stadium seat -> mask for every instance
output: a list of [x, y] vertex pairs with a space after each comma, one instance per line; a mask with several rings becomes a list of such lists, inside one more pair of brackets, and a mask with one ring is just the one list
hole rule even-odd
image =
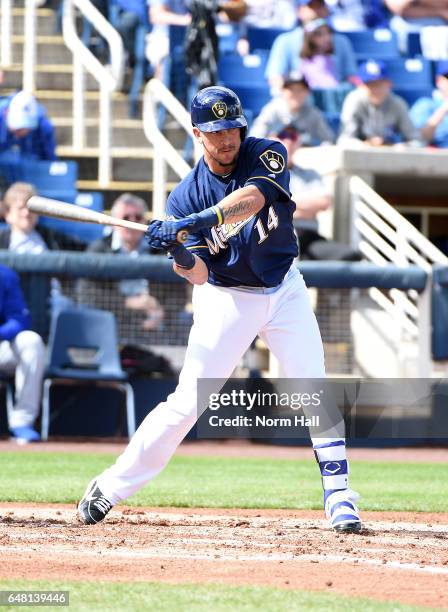
[[218, 43], [219, 53], [222, 54], [235, 53], [237, 44], [239, 37], [239, 33], [237, 27], [230, 23], [216, 23], [216, 32], [218, 36]]
[[433, 89], [433, 79], [431, 62], [423, 58], [395, 58], [397, 59], [387, 60], [386, 62], [388, 73], [393, 83], [394, 89]]
[[69, 235], [85, 243], [90, 243], [103, 237], [104, 233], [104, 226], [98, 224], [94, 224], [71, 221], [50, 217], [41, 216], [39, 220], [39, 225], [49, 228], [55, 231]]
[[68, 308], [59, 312], [52, 322], [48, 350], [48, 365], [44, 380], [41, 434], [43, 441], [48, 439], [50, 424], [50, 391], [53, 384], [76, 385], [84, 385], [115, 388], [126, 395], [127, 428], [129, 437], [133, 435], [135, 428], [135, 413], [133, 389], [127, 380], [127, 375], [121, 368], [118, 350], [118, 342], [115, 318], [111, 312], [87, 308]]
[[250, 111], [247, 118], [249, 122], [257, 117], [261, 110], [271, 99], [270, 89], [268, 85], [255, 85], [236, 83], [226, 83], [227, 86], [237, 93], [241, 101], [244, 113], [248, 110]]
[[257, 54], [251, 54], [243, 57], [235, 53], [223, 56], [219, 61], [218, 68], [218, 76], [220, 81], [227, 86], [239, 84], [247, 86], [250, 85], [268, 85], [265, 76], [265, 69], [267, 61], [267, 54], [263, 53]]
[[420, 32], [409, 32], [407, 36], [407, 54], [409, 57], [422, 56], [422, 50], [420, 38]]
[[[56, 231], [70, 235], [86, 243], [89, 243], [102, 237], [104, 233], [104, 227], [100, 225], [73, 221], [69, 221], [56, 218], [44, 216], [40, 218], [39, 224], [43, 226], [48, 227]], [[75, 191], [74, 196], [65, 201], [100, 212], [104, 211], [104, 195], [100, 192], [90, 192], [76, 193]]]
[[332, 89], [314, 89], [311, 95], [315, 105], [324, 113], [329, 113], [333, 115], [338, 115], [341, 111], [343, 103], [345, 98], [352, 88], [350, 85], [345, 85]]
[[74, 203], [77, 205], [85, 207], [95, 211], [102, 212], [104, 209], [104, 196], [102, 192], [81, 192], [76, 195]]
[[379, 29], [349, 32], [344, 32], [352, 44], [355, 55], [358, 61], [365, 60], [372, 58], [379, 60], [400, 57], [396, 34], [392, 31], [386, 28]]
[[401, 97], [406, 101], [409, 106], [412, 106], [419, 98], [426, 97], [432, 98], [433, 88], [394, 88], [394, 93]]
[[270, 50], [274, 41], [279, 35], [284, 33], [286, 30], [278, 28], [264, 28], [248, 27], [247, 32], [247, 37], [249, 44], [250, 53], [254, 53], [260, 50]]

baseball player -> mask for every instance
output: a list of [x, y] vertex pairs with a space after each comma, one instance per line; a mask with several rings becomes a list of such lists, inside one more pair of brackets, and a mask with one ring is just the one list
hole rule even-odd
[[[320, 334], [303, 279], [294, 262], [299, 250], [291, 221], [296, 207], [290, 198], [286, 151], [279, 141], [246, 137], [247, 124], [239, 99], [233, 91], [223, 87], [212, 86], [199, 91], [191, 102], [191, 116], [194, 137], [203, 145], [204, 156], [171, 193], [167, 203], [168, 220], [152, 221], [146, 234], [150, 245], [171, 252], [175, 272], [194, 285], [193, 296], [194, 321], [190, 334], [184, 363], [176, 390], [148, 414], [118, 460], [90, 483], [78, 507], [79, 516], [84, 523], [93, 524], [103, 520], [114, 504], [130, 496], [161, 472], [205, 406], [197, 406], [197, 379], [227, 379], [256, 336], [260, 337], [279, 360], [287, 379], [325, 378], [324, 355]], [[324, 492], [324, 509], [333, 529], [344, 532], [356, 532], [362, 528], [356, 502], [358, 495], [348, 487], [348, 468], [344, 438], [313, 438], [312, 442], [321, 473]], [[190, 234], [185, 245], [178, 244], [176, 236], [183, 229]]]

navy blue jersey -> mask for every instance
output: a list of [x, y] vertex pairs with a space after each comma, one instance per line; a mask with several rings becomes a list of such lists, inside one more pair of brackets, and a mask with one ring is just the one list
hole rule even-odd
[[242, 221], [201, 230], [189, 236], [185, 246], [205, 261], [209, 269], [209, 282], [219, 286], [257, 286], [274, 287], [282, 281], [298, 252], [297, 241], [292, 222], [295, 205], [290, 198], [286, 151], [283, 145], [277, 141], [249, 137], [242, 142], [235, 169], [225, 178], [212, 173], [202, 158], [195, 167], [179, 184], [170, 195], [167, 202], [167, 215], [179, 219], [193, 213], [199, 212], [218, 203], [227, 195], [244, 186], [255, 184], [266, 197], [265, 205], [259, 212]]

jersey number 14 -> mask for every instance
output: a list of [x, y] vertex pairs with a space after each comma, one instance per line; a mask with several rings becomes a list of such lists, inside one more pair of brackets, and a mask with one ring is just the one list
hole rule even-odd
[[267, 231], [265, 228], [261, 219], [258, 219], [254, 226], [257, 230], [259, 234], [258, 245], [265, 241], [268, 237], [270, 231], [277, 228], [279, 223], [278, 217], [273, 207], [271, 205], [268, 210]]

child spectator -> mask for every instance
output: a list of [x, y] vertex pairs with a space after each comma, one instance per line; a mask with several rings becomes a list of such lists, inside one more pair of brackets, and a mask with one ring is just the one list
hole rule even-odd
[[[328, 10], [323, 0], [298, 0], [297, 15], [301, 24], [294, 29], [279, 35], [274, 42], [271, 49], [266, 69], [266, 77], [274, 90], [278, 91], [289, 74], [302, 72], [302, 60], [301, 55], [304, 39], [304, 28], [310, 24], [309, 31], [316, 29], [316, 22], [320, 25], [327, 25], [319, 21], [328, 17]], [[356, 62], [351, 44], [347, 37], [341, 34], [335, 33], [331, 35], [331, 46], [333, 50], [332, 60], [335, 79], [339, 82], [348, 81], [356, 72]], [[328, 54], [328, 40], [326, 40], [327, 50], [324, 49], [324, 54]], [[321, 49], [322, 43], [318, 43], [318, 48]], [[309, 87], [313, 87], [312, 82]]]
[[407, 106], [405, 101], [391, 92], [392, 84], [387, 72], [385, 64], [379, 61], [369, 60], [360, 66], [358, 76], [361, 84], [345, 98], [341, 114], [341, 134], [338, 140], [339, 144], [358, 144], [362, 143], [372, 146], [390, 145], [402, 142], [416, 146], [420, 145], [420, 136], [410, 119]]
[[323, 142], [334, 142], [334, 135], [320, 110], [313, 106], [309, 94], [309, 85], [304, 77], [291, 75], [284, 82], [280, 94], [268, 103], [260, 112], [251, 129], [250, 135], [261, 138], [270, 138], [287, 126], [293, 126], [297, 132], [301, 145], [317, 145]]
[[304, 25], [304, 33], [302, 47], [300, 53], [300, 62], [299, 69], [308, 82], [311, 89], [329, 89], [336, 88], [344, 82], [352, 81], [356, 73], [356, 66], [355, 57], [349, 41], [344, 37], [345, 44], [337, 46], [334, 41], [333, 34], [325, 19], [316, 19]]

